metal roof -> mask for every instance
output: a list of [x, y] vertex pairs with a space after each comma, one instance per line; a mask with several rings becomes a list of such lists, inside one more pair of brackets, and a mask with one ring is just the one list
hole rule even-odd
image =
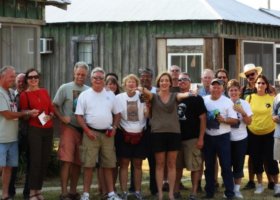
[[276, 17], [280, 19], [280, 11], [276, 10], [273, 10], [262, 8], [261, 7], [260, 11], [264, 12], [272, 16]]
[[118, 22], [141, 21], [154, 21], [177, 20], [224, 20], [236, 22], [259, 24], [264, 24], [280, 26], [280, 20], [261, 11], [250, 7], [234, 0], [72, 0], [72, 3], [68, 7], [66, 11], [50, 6], [46, 6], [46, 23], [79, 22]]

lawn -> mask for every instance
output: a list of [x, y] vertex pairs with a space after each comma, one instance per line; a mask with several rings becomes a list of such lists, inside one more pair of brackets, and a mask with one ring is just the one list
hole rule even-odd
[[[60, 193], [60, 189], [59, 186], [60, 182], [58, 176], [53, 178], [46, 178], [46, 181], [44, 183], [43, 193], [46, 199], [47, 200], [57, 200]], [[280, 198], [274, 198], [272, 190], [265, 189], [264, 193], [260, 195], [256, 195], [253, 190], [241, 190], [245, 200], [267, 200], [280, 199]], [[151, 196], [148, 189], [149, 180], [148, 173], [148, 164], [146, 159], [143, 165], [143, 178], [142, 191], [146, 199], [157, 199]], [[188, 199], [187, 198], [190, 192], [191, 183], [190, 180], [190, 175], [188, 171], [184, 171], [184, 177], [182, 181], [184, 185], [189, 189], [181, 191], [184, 199]], [[97, 200], [101, 199], [98, 194], [96, 177], [94, 175], [92, 188], [90, 196], [92, 200]], [[223, 195], [224, 188], [220, 187], [217, 192], [215, 196], [215, 200], [221, 200]], [[15, 200], [21, 200], [22, 198], [21, 191], [18, 191]], [[21, 178], [18, 182], [17, 187], [21, 189], [23, 180]], [[79, 190], [82, 193], [82, 179], [80, 179]], [[247, 181], [247, 177], [245, 177], [242, 182], [243, 182], [242, 189]], [[197, 196], [201, 197], [206, 193], [202, 192]], [[119, 183], [117, 185], [118, 192], [120, 192]], [[245, 175], [247, 175], [247, 169], [244, 169]], [[264, 183], [266, 188], [267, 185], [266, 178]], [[222, 181], [220, 177], [219, 181], [221, 186]], [[129, 199], [133, 199], [132, 195]], [[203, 179], [203, 186], [205, 184]]]

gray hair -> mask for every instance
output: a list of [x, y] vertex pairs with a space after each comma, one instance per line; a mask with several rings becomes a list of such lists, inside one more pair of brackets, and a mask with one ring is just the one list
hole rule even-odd
[[100, 72], [104, 74], [105, 76], [105, 71], [100, 67], [95, 67], [91, 72], [91, 79], [96, 72]]
[[7, 70], [11, 70], [15, 71], [15, 68], [12, 66], [5, 66], [1, 68], [0, 71], [0, 76], [4, 76]]
[[176, 65], [172, 65], [168, 68], [168, 72], [171, 72], [171, 69], [174, 67], [179, 68], [179, 72], [181, 72], [181, 67]]
[[88, 72], [89, 71], [89, 67], [88, 64], [82, 61], [78, 61], [80, 62], [76, 62], [74, 66], [74, 71], [78, 69], [79, 68], [83, 68]]
[[152, 69], [148, 67], [144, 67], [146, 68], [140, 68], [139, 71], [139, 75], [144, 74], [142, 73], [147, 73], [151, 75], [152, 78], [154, 74]]
[[207, 74], [211, 74], [210, 75], [213, 79], [215, 75], [213, 70], [208, 68], [204, 69], [202, 73], [202, 77], [203, 77]]

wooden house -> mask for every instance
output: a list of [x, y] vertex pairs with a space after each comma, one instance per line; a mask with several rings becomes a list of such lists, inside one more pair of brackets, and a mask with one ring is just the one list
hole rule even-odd
[[151, 67], [157, 73], [167, 70], [168, 66], [175, 64], [181, 66], [183, 71], [187, 71], [195, 82], [200, 82], [201, 71], [205, 68], [215, 69], [224, 68], [228, 70], [231, 78], [237, 78], [245, 63], [254, 63], [263, 67], [263, 72], [272, 83], [280, 72], [280, 65], [275, 64], [280, 61], [280, 50], [278, 44], [280, 40], [280, 19], [259, 10], [254, 9], [234, 0], [112, 0], [72, 0], [72, 4], [65, 10], [50, 7], [46, 7], [46, 25], [42, 30], [42, 38], [52, 38], [53, 46], [52, 53], [41, 55], [42, 72], [52, 78], [45, 81], [46, 87], [50, 88], [53, 94], [60, 85], [72, 79], [72, 71], [74, 63], [78, 61], [86, 61], [91, 67], [102, 66], [106, 72], [115, 72], [121, 77], [133, 72], [137, 74], [139, 67]]
[[0, 68], [7, 65], [11, 65], [16, 68], [17, 72], [23, 72], [32, 67], [40, 69], [41, 65], [40, 44], [41, 26], [45, 24], [44, 14], [46, 5], [54, 5], [60, 8], [66, 8], [65, 6], [71, 2], [67, 0], [0, 0]]

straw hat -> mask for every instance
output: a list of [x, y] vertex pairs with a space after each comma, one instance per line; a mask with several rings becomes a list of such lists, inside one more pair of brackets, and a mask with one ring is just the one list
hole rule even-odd
[[245, 74], [249, 72], [254, 70], [257, 71], [258, 75], [261, 74], [262, 70], [262, 67], [258, 66], [253, 65], [255, 64], [249, 63], [251, 64], [246, 64], [243, 69], [243, 72], [238, 75], [241, 76], [239, 77], [246, 78], [246, 75]]

